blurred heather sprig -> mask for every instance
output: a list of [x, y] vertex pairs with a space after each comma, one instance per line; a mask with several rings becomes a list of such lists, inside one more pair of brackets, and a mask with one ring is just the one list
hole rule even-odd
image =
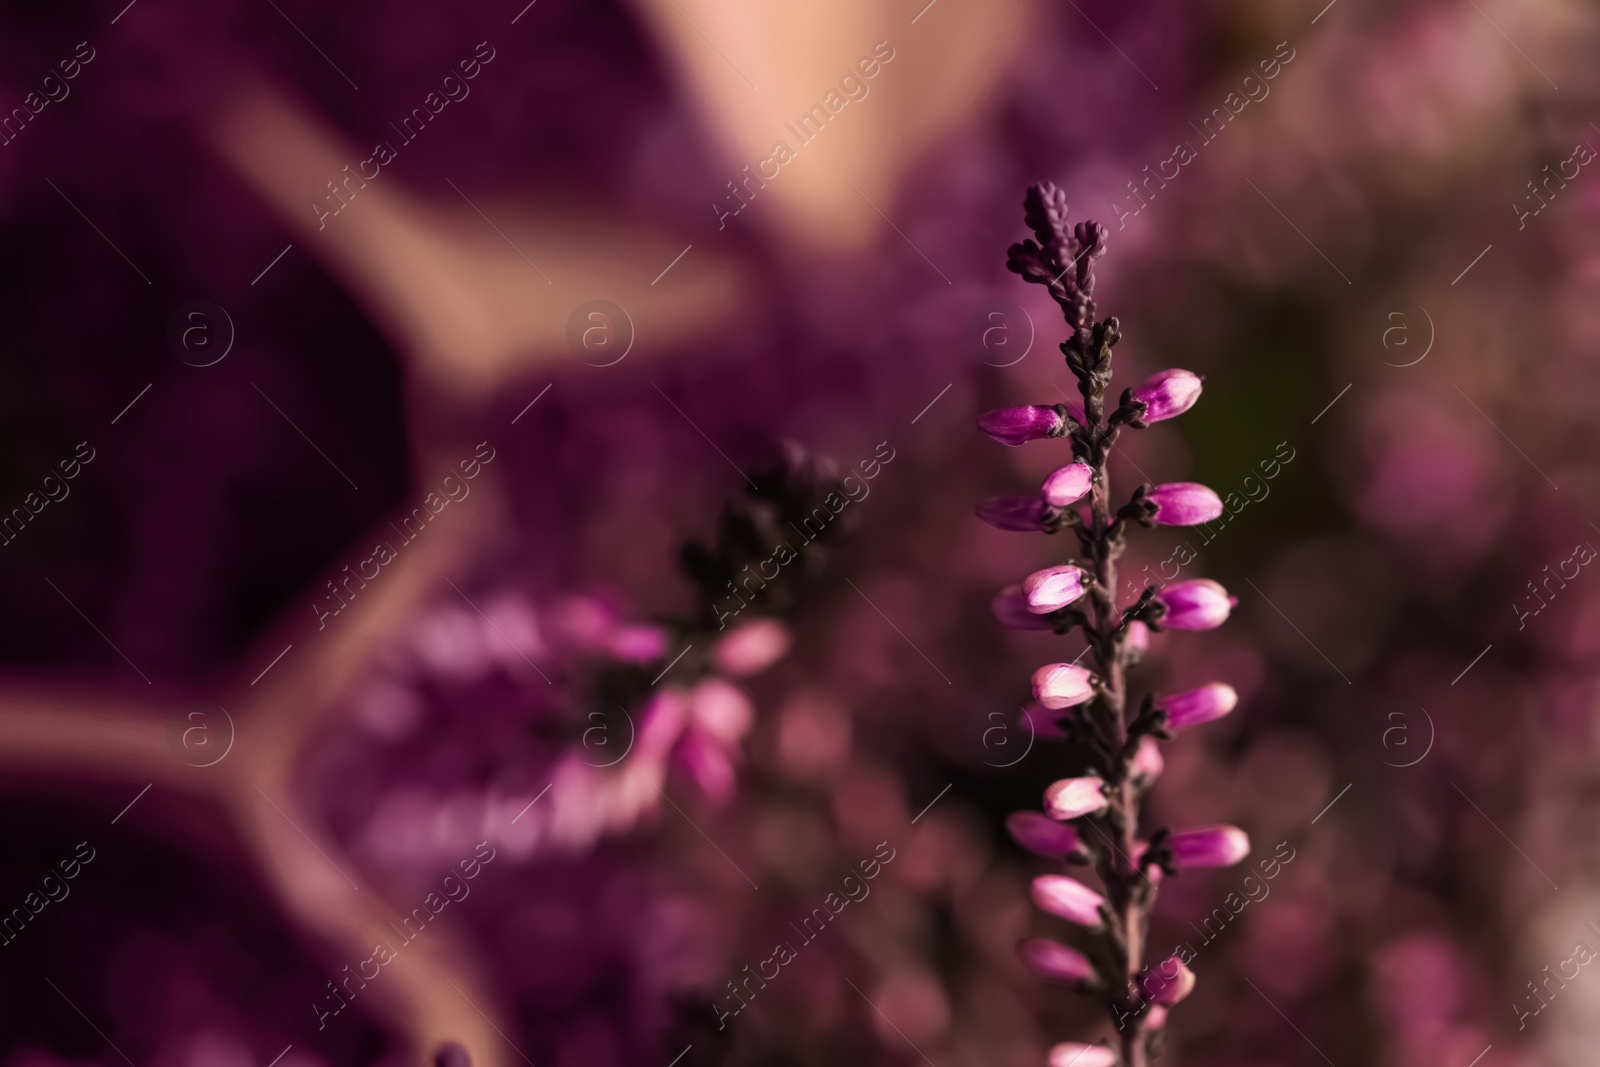
[[993, 498], [978, 505], [978, 517], [1003, 530], [1074, 533], [1077, 558], [1036, 572], [995, 598], [994, 614], [1009, 627], [1084, 633], [1086, 666], [1053, 662], [1033, 673], [1035, 705], [1028, 713], [1044, 734], [1073, 741], [1087, 756], [1087, 767], [1045, 790], [1043, 813], [1014, 813], [1007, 826], [1020, 845], [1039, 855], [1095, 870], [1103, 893], [1063, 874], [1041, 874], [1032, 885], [1033, 900], [1043, 910], [1086, 930], [1083, 950], [1046, 938], [1030, 938], [1018, 947], [1023, 960], [1036, 973], [1101, 998], [1118, 1032], [1114, 1045], [1065, 1042], [1051, 1049], [1051, 1065], [1145, 1067], [1159, 1052], [1167, 1009], [1189, 995], [1196, 978], [1178, 955], [1147, 968], [1144, 957], [1149, 918], [1161, 879], [1185, 868], [1232, 866], [1249, 852], [1248, 837], [1235, 827], [1156, 831], [1140, 837], [1139, 802], [1163, 769], [1158, 740], [1229, 713], [1238, 699], [1229, 685], [1215, 682], [1184, 694], [1146, 695], [1131, 713], [1125, 672], [1139, 663], [1151, 630], [1201, 630], [1221, 625], [1235, 602], [1221, 585], [1206, 578], [1150, 587], [1130, 606], [1116, 603], [1116, 569], [1129, 525], [1190, 525], [1217, 517], [1221, 504], [1215, 492], [1193, 482], [1138, 486], [1124, 505], [1113, 508], [1107, 460], [1119, 433], [1180, 415], [1198, 400], [1202, 379], [1187, 370], [1165, 370], [1126, 390], [1108, 413], [1112, 352], [1121, 335], [1117, 318], [1095, 319], [1093, 264], [1106, 251], [1106, 229], [1092, 220], [1070, 227], [1063, 192], [1048, 183], [1031, 187], [1025, 200], [1025, 221], [1036, 237], [1011, 246], [1007, 266], [1028, 281], [1046, 286], [1072, 331], [1060, 347], [1083, 397], [1081, 418], [1064, 405], [1007, 407], [983, 414], [978, 427], [1000, 443], [1015, 447], [1034, 440], [1066, 438], [1073, 460], [1047, 476], [1037, 496]]

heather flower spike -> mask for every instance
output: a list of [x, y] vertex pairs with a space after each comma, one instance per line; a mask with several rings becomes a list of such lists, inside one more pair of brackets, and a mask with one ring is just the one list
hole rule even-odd
[[[1065, 1042], [1050, 1049], [1049, 1067], [1147, 1067], [1157, 1053], [1168, 1010], [1191, 992], [1196, 978], [1176, 956], [1149, 968], [1144, 957], [1149, 920], [1163, 876], [1194, 867], [1234, 864], [1250, 850], [1245, 832], [1229, 826], [1175, 832], [1155, 827], [1141, 834], [1140, 801], [1163, 772], [1160, 740], [1230, 713], [1238, 695], [1221, 681], [1141, 702], [1128, 693], [1128, 672], [1142, 661], [1152, 630], [1203, 630], [1222, 625], [1236, 602], [1215, 580], [1198, 579], [1147, 588], [1133, 603], [1118, 603], [1117, 564], [1131, 526], [1203, 524], [1223, 514], [1217, 493], [1194, 482], [1139, 486], [1122, 504], [1114, 503], [1106, 462], [1119, 435], [1178, 416], [1195, 404], [1203, 388], [1200, 377], [1180, 368], [1161, 371], [1119, 394], [1112, 390], [1112, 354], [1122, 335], [1118, 319], [1096, 317], [1094, 264], [1106, 251], [1106, 228], [1092, 221], [1070, 225], [1065, 195], [1052, 184], [1031, 187], [1024, 202], [1024, 220], [1033, 236], [1009, 248], [1007, 267], [1026, 281], [1043, 286], [1062, 310], [1067, 336], [1060, 348], [1082, 398], [1082, 408], [1015, 407], [990, 412], [979, 419], [983, 432], [1006, 445], [1063, 437], [1061, 465], [1043, 481], [1039, 498], [1002, 498], [979, 505], [979, 516], [1000, 528], [1072, 533], [1067, 557], [997, 596], [993, 611], [1008, 627], [1082, 633], [1087, 646], [1073, 663], [1046, 663], [1031, 678], [1037, 705], [1024, 712], [1042, 741], [1064, 735], [1072, 741], [1073, 763], [1045, 792], [1040, 813], [1014, 812], [1006, 821], [1013, 838], [1043, 863], [1092, 867], [1099, 891], [1059, 871], [1040, 873], [1032, 882], [1032, 898], [1045, 914], [1077, 925], [1076, 937], [1093, 945], [1085, 952], [1045, 938], [1028, 939], [1018, 949], [1030, 970], [1098, 997], [1116, 1028], [1112, 1045]], [[1065, 721], [1052, 730], [1051, 713]]]

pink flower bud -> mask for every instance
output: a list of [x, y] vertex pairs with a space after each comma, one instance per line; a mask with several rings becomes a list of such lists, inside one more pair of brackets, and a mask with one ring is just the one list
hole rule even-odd
[[1083, 569], [1072, 565], [1059, 565], [1034, 572], [1023, 581], [1022, 588], [1029, 611], [1038, 614], [1048, 614], [1071, 604], [1083, 596], [1086, 591], [1085, 579], [1088, 575]]
[[1047, 505], [1038, 496], [1006, 496], [986, 499], [977, 505], [976, 514], [981, 520], [1001, 530], [1022, 532], [1043, 531]]
[[748, 733], [754, 721], [754, 709], [748, 697], [737, 687], [719, 678], [709, 677], [697, 684], [690, 697], [693, 722], [697, 729], [728, 745], [735, 744]]
[[1146, 1031], [1158, 1029], [1165, 1025], [1168, 1015], [1167, 1009], [1160, 1005], [1152, 1005], [1146, 1013], [1144, 1021], [1144, 1027]]
[[1191, 690], [1163, 696], [1154, 702], [1154, 707], [1166, 711], [1169, 726], [1175, 730], [1210, 722], [1226, 715], [1234, 709], [1238, 700], [1237, 692], [1226, 683], [1213, 682]]
[[1116, 1067], [1118, 1057], [1110, 1048], [1099, 1044], [1092, 1045], [1075, 1042], [1065, 1042], [1054, 1045], [1050, 1050], [1048, 1056], [1049, 1067]]
[[1172, 956], [1144, 973], [1140, 979], [1140, 985], [1146, 998], [1157, 1005], [1170, 1006], [1179, 1002], [1191, 993], [1197, 980], [1194, 974], [1178, 956]]
[[1184, 526], [1210, 522], [1223, 514], [1223, 502], [1212, 489], [1197, 483], [1178, 482], [1154, 486], [1146, 497], [1157, 506], [1154, 521], [1161, 525]]
[[1094, 469], [1082, 462], [1075, 462], [1059, 468], [1050, 474], [1043, 483], [1041, 492], [1045, 501], [1052, 506], [1064, 507], [1078, 501], [1090, 491], [1094, 478]]
[[1017, 406], [995, 409], [987, 412], [978, 419], [979, 429], [998, 442], [1010, 446], [1018, 446], [1030, 441], [1059, 435], [1064, 425], [1061, 415], [1053, 407], [1039, 406]]
[[1061, 875], [1046, 874], [1035, 877], [1031, 884], [1031, 895], [1036, 906], [1049, 914], [1086, 927], [1099, 927], [1102, 923], [1100, 912], [1105, 899], [1098, 893], [1074, 879]]
[[1086, 669], [1069, 664], [1058, 663], [1043, 666], [1035, 672], [1032, 679], [1035, 698], [1046, 709], [1059, 710], [1085, 703], [1094, 695], [1093, 674]]
[[1226, 867], [1235, 865], [1250, 853], [1250, 841], [1246, 833], [1233, 826], [1218, 826], [1182, 831], [1171, 835], [1166, 842], [1173, 855], [1173, 866], [1178, 869]]
[[997, 620], [1008, 628], [1018, 630], [1048, 630], [1052, 628], [1050, 621], [1032, 612], [1029, 608], [1020, 584], [1012, 584], [1001, 590], [991, 601], [991, 609]]
[[1211, 579], [1194, 579], [1168, 585], [1153, 598], [1167, 608], [1167, 613], [1160, 622], [1168, 628], [1182, 630], [1208, 630], [1221, 625], [1228, 617], [1232, 607], [1237, 604], [1237, 598], [1229, 596], [1224, 587]]
[[786, 655], [792, 645], [792, 638], [787, 627], [774, 619], [758, 619], [737, 627], [720, 640], [712, 650], [712, 661], [722, 674], [732, 677], [744, 677], [759, 673]]
[[1125, 639], [1125, 648], [1141, 656], [1148, 651], [1150, 643], [1150, 630], [1144, 622], [1135, 620], [1128, 624]]
[[1142, 786], [1152, 782], [1161, 774], [1164, 768], [1164, 760], [1158, 744], [1154, 738], [1147, 736], [1141, 739], [1131, 766], [1133, 776]]
[[1151, 423], [1172, 418], [1188, 410], [1196, 401], [1202, 389], [1202, 379], [1190, 371], [1178, 369], [1168, 369], [1151, 376], [1133, 390], [1134, 399], [1146, 404], [1143, 420]]
[[1081, 840], [1073, 827], [1057, 822], [1038, 812], [1032, 811], [1018, 811], [1007, 817], [1006, 826], [1009, 833], [1020, 846], [1037, 855], [1060, 859], [1081, 852], [1083, 848]]
[[1062, 822], [1104, 810], [1109, 804], [1103, 790], [1103, 781], [1096, 776], [1061, 779], [1047, 787], [1044, 796], [1044, 811], [1051, 818]]
[[1083, 954], [1059, 942], [1045, 938], [1028, 938], [1018, 944], [1018, 953], [1026, 967], [1040, 977], [1078, 984], [1090, 982], [1097, 977], [1092, 963]]

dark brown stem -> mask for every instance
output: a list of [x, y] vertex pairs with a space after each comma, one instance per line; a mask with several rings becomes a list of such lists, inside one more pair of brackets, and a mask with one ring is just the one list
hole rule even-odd
[[[1105, 820], [1112, 836], [1099, 870], [1106, 887], [1114, 921], [1113, 940], [1120, 945], [1121, 989], [1115, 981], [1108, 982], [1108, 1010], [1119, 1028], [1120, 1053], [1123, 1067], [1147, 1067], [1142, 1013], [1135, 1015], [1128, 1009], [1142, 1000], [1137, 984], [1144, 953], [1145, 904], [1140, 901], [1139, 882], [1145, 877], [1136, 862], [1139, 800], [1129, 768], [1131, 757], [1127, 719], [1122, 614], [1117, 605], [1117, 558], [1120, 553], [1120, 536], [1115, 532], [1108, 459], [1115, 430], [1105, 417], [1102, 377], [1093, 385], [1084, 380], [1086, 435], [1091, 442], [1088, 457], [1096, 472], [1091, 497], [1093, 560], [1095, 581], [1092, 656], [1103, 686], [1112, 763], [1105, 771], [1114, 791]], [[1098, 355], [1104, 360], [1110, 354], [1103, 350]]]

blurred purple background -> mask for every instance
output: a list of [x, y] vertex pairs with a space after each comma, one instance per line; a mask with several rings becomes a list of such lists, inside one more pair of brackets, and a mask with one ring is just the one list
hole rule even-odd
[[[1163, 885], [1152, 944], [1194, 944], [1197, 992], [1172, 1018], [1164, 1064], [1490, 1066], [1591, 1063], [1600, 979], [1548, 977], [1598, 931], [1596, 694], [1600, 583], [1548, 576], [1600, 538], [1594, 402], [1600, 195], [1576, 145], [1600, 145], [1595, 12], [1562, 2], [1180, 4], [883, 2], [750, 7], [713, 0], [360, 4], [112, 2], [0, 8], [0, 241], [0, 540], [0, 753], [5, 771], [0, 908], [26, 912], [0, 938], [0, 1054], [8, 1066], [285, 1067], [428, 1062], [455, 1040], [480, 1064], [1041, 1063], [1051, 1043], [1095, 1032], [1093, 1007], [1023, 971], [1013, 945], [1049, 928], [1026, 899], [1038, 863], [1002, 831], [1063, 769], [1058, 745], [1030, 742], [1014, 715], [1058, 639], [1000, 629], [987, 606], [995, 590], [1060, 557], [1060, 543], [993, 531], [971, 515], [980, 497], [1032, 490], [1061, 454], [991, 446], [972, 419], [996, 404], [1063, 402], [1072, 391], [1050, 302], [1003, 269], [1027, 183], [1049, 178], [1112, 233], [1096, 296], [1123, 323], [1119, 382], [1178, 365], [1206, 375], [1204, 401], [1182, 420], [1118, 445], [1118, 480], [1197, 480], [1249, 500], [1223, 525], [1136, 537], [1125, 574], [1193, 550], [1185, 577], [1217, 577], [1242, 601], [1226, 629], [1156, 642], [1140, 685], [1167, 690], [1225, 679], [1243, 698], [1228, 720], [1174, 741], [1148, 811], [1153, 823], [1237, 823], [1264, 857], [1286, 841], [1296, 858], [1212, 943], [1196, 932], [1244, 872], [1189, 871]], [[720, 515], [783, 440], [847, 469], [892, 452], [782, 621], [788, 654], [757, 673], [714, 658], [679, 547], [715, 538]], [[716, 1003], [882, 842], [894, 853], [866, 894], [720, 1029]], [[496, 857], [334, 1017], [329, 991], [484, 841]], [[26, 904], [82, 841], [96, 852], [57, 902]], [[848, 96], [809, 141], [790, 128], [835, 89]], [[352, 181], [382, 143], [393, 159]]]

